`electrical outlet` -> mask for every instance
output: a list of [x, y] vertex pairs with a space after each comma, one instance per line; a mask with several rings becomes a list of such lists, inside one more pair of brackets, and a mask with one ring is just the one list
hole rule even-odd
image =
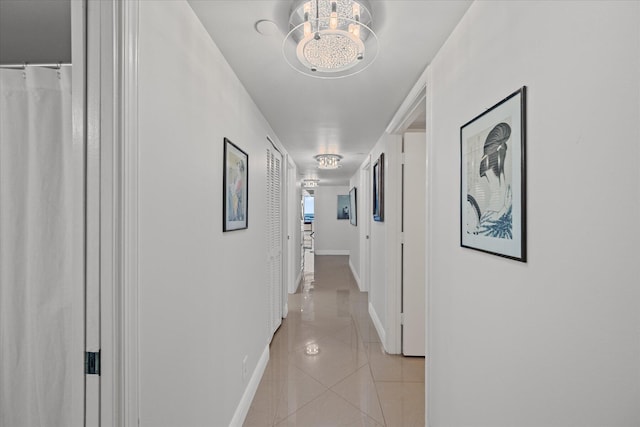
[[248, 370], [247, 365], [248, 355], [245, 355], [242, 362], [242, 379], [245, 380], [248, 374]]

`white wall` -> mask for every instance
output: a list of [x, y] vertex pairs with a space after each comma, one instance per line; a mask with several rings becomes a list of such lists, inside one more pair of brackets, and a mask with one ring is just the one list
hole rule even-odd
[[[139, 237], [140, 305], [140, 398], [141, 426], [220, 426], [229, 424], [247, 386], [248, 379], [242, 380], [242, 359], [247, 354], [249, 377], [268, 343], [267, 329], [268, 311], [266, 217], [266, 166], [267, 134], [278, 142], [269, 126], [191, 9], [186, 1], [141, 1], [139, 31], [139, 191], [140, 233]], [[223, 137], [227, 137], [249, 154], [248, 229], [222, 233]]]
[[[373, 174], [373, 168], [381, 153], [385, 155], [384, 168], [384, 186], [385, 190], [384, 207], [384, 221], [371, 221], [370, 238], [370, 274], [368, 286], [369, 298], [369, 313], [387, 352], [392, 353], [400, 353], [400, 325], [399, 321], [400, 309], [399, 265], [400, 259], [400, 195], [401, 136], [384, 134], [376, 144], [370, 153], [371, 160], [369, 173]], [[372, 208], [366, 206], [362, 208], [360, 218], [366, 215], [372, 216]], [[359, 181], [360, 171], [350, 179], [355, 182]]]
[[349, 187], [345, 186], [320, 186], [315, 190], [314, 199], [314, 204], [315, 212], [313, 230], [314, 228], [315, 248], [316, 255], [348, 255], [350, 247], [350, 224], [348, 219], [342, 220], [337, 220], [337, 195], [349, 195]]
[[[378, 327], [378, 331], [383, 341], [386, 334], [385, 330], [386, 318], [386, 310], [387, 300], [386, 293], [387, 265], [386, 258], [387, 234], [386, 223], [372, 220], [370, 234], [370, 268], [369, 297], [370, 311], [375, 310], [371, 315]], [[385, 171], [388, 171], [389, 159], [387, 149], [392, 140], [391, 136], [385, 135], [378, 142], [371, 152], [371, 162], [370, 173], [372, 173], [374, 165], [381, 153], [385, 152], [386, 156]], [[385, 220], [388, 220], [388, 208], [385, 212]], [[385, 186], [385, 192], [388, 196], [388, 186]], [[373, 215], [370, 210], [369, 215]]]
[[[428, 231], [430, 282], [428, 334], [430, 368], [428, 402], [430, 426], [640, 426], [640, 169], [640, 2], [475, 2], [431, 64], [428, 78], [429, 186], [430, 225]], [[522, 85], [527, 85], [527, 157], [528, 263], [521, 263], [459, 247], [459, 127]]]

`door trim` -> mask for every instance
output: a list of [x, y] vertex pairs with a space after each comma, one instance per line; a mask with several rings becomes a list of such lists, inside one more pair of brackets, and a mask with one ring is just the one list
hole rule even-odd
[[369, 154], [363, 163], [360, 169], [360, 185], [361, 189], [358, 203], [358, 211], [362, 225], [360, 233], [360, 268], [359, 275], [361, 288], [360, 289], [361, 292], [368, 292], [370, 288], [370, 260], [371, 256], [370, 243], [370, 235], [371, 217], [370, 213], [371, 199], [371, 177], [370, 173], [371, 161], [371, 157]]
[[96, 2], [99, 7], [98, 17], [88, 25], [89, 36], [99, 40], [99, 66], [93, 78], [98, 79], [100, 113], [94, 126], [100, 131], [100, 296], [101, 350], [100, 425], [111, 426], [138, 427], [139, 421], [138, 310], [138, 76], [138, 18], [139, 0], [120, 1], [116, 0]]
[[[73, 71], [72, 76], [72, 134], [73, 144], [78, 147], [82, 147], [82, 156], [86, 159], [87, 142], [86, 137], [87, 122], [86, 111], [86, 50], [87, 40], [86, 1], [71, 2], [71, 50]], [[84, 352], [86, 348], [85, 331], [86, 321], [85, 304], [86, 282], [86, 261], [82, 259], [82, 271], [73, 280], [74, 285], [77, 284], [72, 293], [72, 331], [73, 365], [75, 369], [71, 377], [71, 425], [84, 425], [85, 417], [85, 397]], [[83, 194], [82, 206], [79, 207], [80, 213], [84, 215], [85, 193], [85, 182], [80, 182], [75, 190]], [[86, 237], [84, 228], [76, 241], [83, 245], [83, 250], [86, 250]]]
[[139, 0], [130, 0], [126, 2], [115, 2], [119, 10], [118, 22], [122, 36], [118, 49], [118, 68], [121, 87], [120, 112], [119, 120], [120, 126], [119, 157], [118, 161], [122, 177], [119, 196], [121, 221], [118, 230], [121, 243], [120, 259], [122, 270], [121, 284], [122, 290], [121, 294], [122, 326], [123, 334], [120, 340], [121, 373], [122, 385], [120, 399], [123, 425], [133, 427], [139, 425], [139, 353], [138, 298], [139, 275], [138, 270], [138, 237], [139, 233], [138, 214], [138, 85], [138, 48]]
[[[101, 346], [100, 295], [101, 289], [100, 266], [101, 178], [100, 156], [101, 144], [101, 76], [101, 35], [99, 30], [101, 17], [101, 4], [93, 2], [86, 2], [86, 55], [85, 59], [86, 117], [87, 126], [86, 131], [85, 183], [86, 187], [85, 224], [86, 241], [85, 270], [86, 289], [85, 296], [85, 352], [98, 352]], [[85, 375], [85, 426], [96, 426], [100, 425], [101, 395], [100, 390], [103, 383], [101, 376], [95, 375]]]
[[431, 321], [430, 298], [430, 283], [432, 283], [430, 263], [432, 251], [430, 235], [433, 223], [431, 219], [433, 216], [432, 206], [434, 205], [430, 188], [430, 183], [433, 179], [433, 169], [431, 166], [433, 155], [434, 146], [433, 141], [433, 95], [432, 88], [426, 83], [431, 80], [431, 68], [428, 67], [424, 75], [424, 82], [426, 89], [425, 95], [426, 115], [426, 162], [425, 166], [426, 170], [425, 201], [426, 205], [425, 212], [426, 216], [425, 221], [425, 263], [426, 267], [425, 280], [425, 336], [425, 427], [430, 427], [430, 407], [429, 403], [430, 393], [430, 376], [431, 368], [430, 345], [430, 329]]
[[[431, 272], [428, 267], [431, 251], [429, 236], [432, 224], [431, 219], [432, 213], [430, 199], [430, 183], [432, 176], [431, 160], [433, 153], [433, 133], [431, 128], [432, 120], [433, 95], [427, 81], [430, 81], [431, 69], [427, 67], [415, 84], [387, 127], [386, 132], [390, 134], [402, 134], [416, 117], [416, 113], [419, 109], [420, 104], [424, 102], [426, 106], [426, 126], [427, 160], [425, 165], [426, 169], [426, 188], [425, 201], [426, 205], [425, 232], [425, 263], [427, 267], [425, 289], [425, 335], [425, 421], [426, 427], [430, 427], [429, 412], [430, 371], [431, 367], [429, 337], [430, 313], [430, 292]], [[400, 304], [399, 300], [397, 306], [398, 316], [387, 317], [394, 324], [389, 324], [390, 330], [400, 330]], [[399, 242], [397, 246], [398, 253], [400, 249]], [[390, 311], [394, 312], [393, 307], [389, 307]]]

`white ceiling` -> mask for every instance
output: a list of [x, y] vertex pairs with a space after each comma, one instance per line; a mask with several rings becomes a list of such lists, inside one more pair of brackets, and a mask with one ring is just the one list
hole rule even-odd
[[[379, 38], [379, 55], [371, 66], [359, 74], [339, 79], [325, 80], [302, 75], [287, 64], [282, 53], [282, 42], [288, 31], [289, 10], [293, 2], [289, 0], [189, 0], [191, 6], [296, 163], [302, 176], [320, 178], [320, 185], [346, 185], [382, 134], [402, 102], [470, 5], [471, 1], [391, 0], [372, 1], [373, 28]], [[313, 156], [319, 153], [336, 153], [344, 156], [341, 169], [330, 171], [318, 171]], [[275, 21], [280, 31], [272, 36], [264, 36], [255, 31], [255, 22], [264, 19]]]
[[71, 7], [70, 0], [41, 0], [37, 1], [17, 0], [0, 0], [0, 64], [17, 64], [26, 62], [37, 63], [66, 63], [71, 62]]
[[[472, 1], [392, 0], [371, 0], [374, 30], [379, 39], [379, 54], [375, 62], [363, 72], [354, 76], [332, 80], [317, 79], [300, 74], [287, 64], [282, 54], [282, 42], [288, 30], [289, 11], [293, 0], [189, 0], [190, 4], [298, 166], [301, 176], [321, 178], [320, 185], [346, 185], [373, 146], [377, 142], [407, 94], [468, 8]], [[69, 0], [42, 1], [0, 0], [1, 14], [0, 61], [5, 62], [69, 62], [70, 50]], [[313, 156], [319, 153], [336, 153], [344, 156], [341, 169], [331, 171], [318, 171]], [[275, 21], [280, 31], [272, 36], [263, 36], [254, 30], [255, 22], [264, 19]], [[410, 126], [416, 129], [425, 125], [423, 121]]]

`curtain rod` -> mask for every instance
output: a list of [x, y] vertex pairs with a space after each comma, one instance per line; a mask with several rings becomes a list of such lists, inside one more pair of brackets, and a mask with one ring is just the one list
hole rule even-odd
[[15, 69], [24, 69], [27, 67], [37, 67], [56, 68], [58, 69], [62, 67], [72, 66], [72, 63], [23, 63], [17, 64], [0, 64], [0, 68]]

